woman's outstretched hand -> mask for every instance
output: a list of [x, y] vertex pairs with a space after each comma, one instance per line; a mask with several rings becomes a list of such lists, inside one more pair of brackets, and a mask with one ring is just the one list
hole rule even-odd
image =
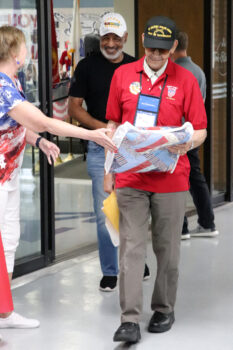
[[42, 138], [40, 142], [39, 147], [47, 157], [49, 164], [52, 165], [52, 159], [54, 163], [55, 162], [60, 153], [60, 150], [57, 145], [52, 142], [51, 142], [44, 138]]
[[102, 128], [98, 129], [89, 131], [92, 133], [90, 139], [95, 142], [102, 146], [108, 150], [112, 152], [116, 152], [117, 150], [117, 148], [110, 138], [105, 134], [108, 133], [109, 133], [109, 129], [105, 128]]

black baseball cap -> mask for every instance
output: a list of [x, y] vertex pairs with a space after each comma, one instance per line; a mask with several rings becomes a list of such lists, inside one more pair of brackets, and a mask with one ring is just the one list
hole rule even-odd
[[157, 17], [152, 17], [146, 24], [144, 34], [144, 47], [147, 48], [158, 48], [170, 50], [173, 45], [174, 41], [176, 38], [176, 31], [177, 31], [175, 22], [169, 18], [164, 16], [155, 16]]

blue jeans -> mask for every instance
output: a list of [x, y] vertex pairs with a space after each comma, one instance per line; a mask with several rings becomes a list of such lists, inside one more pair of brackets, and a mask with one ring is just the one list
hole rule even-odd
[[87, 169], [88, 173], [92, 180], [92, 192], [94, 205], [94, 209], [96, 217], [97, 223], [97, 230], [99, 253], [100, 262], [103, 275], [108, 276], [116, 276], [118, 273], [118, 257], [117, 248], [113, 246], [108, 232], [105, 225], [105, 216], [101, 209], [103, 205], [103, 201], [108, 195], [104, 192], [103, 188], [104, 172], [104, 167], [105, 157], [104, 148], [96, 144], [95, 142], [90, 141], [88, 142], [87, 165]]

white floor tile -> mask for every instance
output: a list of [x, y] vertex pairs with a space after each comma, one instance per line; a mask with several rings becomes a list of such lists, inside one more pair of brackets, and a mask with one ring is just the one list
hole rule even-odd
[[[13, 350], [31, 349], [36, 350], [46, 349], [57, 350], [96, 350], [127, 349], [127, 345], [113, 343], [112, 338], [114, 332], [119, 325], [120, 309], [118, 299], [118, 291], [111, 293], [103, 293], [98, 290], [98, 286], [101, 275], [97, 251], [86, 256], [70, 260], [17, 279], [13, 283], [14, 287], [13, 292], [16, 311], [41, 320], [41, 328], [34, 330], [1, 330], [4, 340], [0, 345], [0, 349]], [[233, 244], [233, 204], [228, 204], [215, 210], [217, 227], [221, 231], [218, 238], [196, 238], [182, 243], [179, 287], [175, 312], [176, 321], [171, 331], [163, 334], [149, 334], [146, 330], [148, 322], [151, 316], [150, 303], [153, 281], [156, 271], [156, 265], [150, 242], [148, 242], [148, 261], [153, 277], [148, 281], [144, 283], [144, 308], [141, 325], [142, 339], [138, 345], [131, 345], [130, 349], [158, 350], [233, 350], [233, 276], [232, 272], [233, 260], [232, 248]], [[196, 217], [191, 217], [191, 226], [195, 225]]]

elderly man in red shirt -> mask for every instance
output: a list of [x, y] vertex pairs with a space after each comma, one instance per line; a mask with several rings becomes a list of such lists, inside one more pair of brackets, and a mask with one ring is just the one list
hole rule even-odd
[[[191, 142], [168, 148], [170, 152], [177, 153], [180, 157], [174, 173], [158, 172], [116, 174], [115, 183], [112, 174], [105, 175], [105, 191], [110, 193], [115, 185], [120, 213], [120, 286], [121, 324], [114, 336], [114, 341], [136, 342], [141, 338], [139, 324], [142, 307], [142, 280], [146, 248], [149, 215], [152, 217], [152, 241], [153, 249], [157, 259], [157, 274], [151, 303], [151, 307], [154, 312], [149, 324], [148, 331], [154, 333], [168, 331], [174, 322], [174, 309], [178, 280], [178, 268], [180, 252], [180, 237], [185, 209], [186, 194], [189, 188], [189, 178], [190, 166], [186, 153], [191, 149], [197, 147], [205, 141], [206, 133], [207, 119], [202, 97], [196, 78], [188, 71], [170, 60], [170, 56], [175, 50], [178, 43], [176, 39], [176, 25], [171, 19], [161, 16], [150, 18], [141, 37], [145, 48], [145, 56], [136, 62], [125, 65], [116, 70], [112, 79], [107, 108], [106, 117], [109, 121], [108, 126], [113, 131], [121, 124], [127, 121], [138, 127], [167, 126], [182, 126], [182, 117], [193, 124], [194, 132]], [[146, 107], [146, 101], [149, 95], [151, 99], [150, 108]]]

